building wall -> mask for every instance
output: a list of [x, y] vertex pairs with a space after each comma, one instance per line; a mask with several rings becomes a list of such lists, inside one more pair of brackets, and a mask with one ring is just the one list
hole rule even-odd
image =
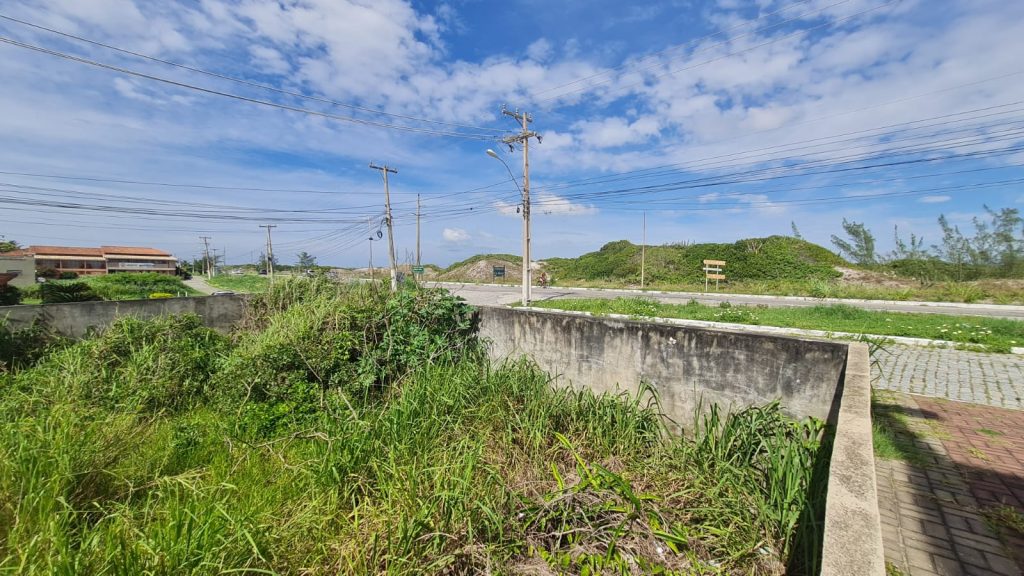
[[35, 261], [33, 257], [29, 256], [6, 256], [0, 255], [0, 272], [18, 273], [18, 276], [10, 282], [10, 285], [20, 288], [25, 288], [34, 285], [36, 281], [35, 274]]

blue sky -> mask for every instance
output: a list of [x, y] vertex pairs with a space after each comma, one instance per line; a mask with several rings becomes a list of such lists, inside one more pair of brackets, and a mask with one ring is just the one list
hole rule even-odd
[[[645, 209], [648, 243], [723, 241], [789, 232], [793, 221], [806, 238], [826, 245], [844, 218], [868, 223], [883, 250], [891, 248], [893, 227], [938, 243], [938, 214], [965, 228], [988, 206], [1024, 208], [1024, 117], [1024, 3], [999, 1], [845, 0], [614, 2], [327, 0], [256, 1], [32, 0], [0, 3], [0, 15], [130, 51], [249, 82], [244, 84], [130, 55], [1, 18], [0, 36], [17, 42], [193, 86], [314, 112], [310, 114], [239, 101], [0, 43], [0, 197], [1, 233], [24, 243], [153, 245], [187, 259], [199, 253], [203, 234], [233, 262], [246, 261], [263, 249], [261, 223], [274, 220], [275, 252], [286, 262], [305, 249], [327, 264], [361, 267], [382, 214], [382, 184], [370, 161], [399, 167], [391, 178], [398, 258], [408, 261], [415, 246], [415, 196], [423, 197], [423, 261], [445, 264], [478, 252], [520, 252], [519, 196], [504, 167], [483, 152], [494, 147], [519, 176], [521, 157], [495, 141], [516, 126], [500, 112], [502, 104], [531, 111], [543, 142], [531, 145], [535, 258], [577, 255], [623, 237], [639, 243]], [[365, 124], [401, 125], [414, 131]]]

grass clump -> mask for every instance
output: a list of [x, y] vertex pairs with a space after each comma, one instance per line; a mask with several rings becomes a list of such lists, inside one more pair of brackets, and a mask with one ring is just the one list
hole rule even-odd
[[149, 321], [125, 319], [93, 338], [45, 353], [37, 364], [18, 368], [0, 379], [0, 570], [22, 573], [166, 574], [275, 573], [333, 574], [720, 573], [767, 574], [815, 572], [814, 537], [822, 501], [815, 475], [824, 465], [821, 423], [788, 421], [775, 404], [727, 415], [713, 409], [693, 426], [690, 438], [667, 433], [651, 392], [608, 394], [551, 386], [549, 376], [525, 361], [494, 365], [481, 353], [468, 307], [443, 292], [411, 288], [393, 296], [377, 285], [346, 287], [317, 280], [281, 283], [254, 299], [252, 316], [230, 339], [202, 328], [195, 317], [172, 317]]
[[842, 304], [787, 308], [736, 306], [725, 302], [716, 307], [703, 305], [693, 301], [685, 305], [665, 304], [647, 298], [618, 298], [614, 299], [571, 299], [539, 301], [531, 305], [537, 307], [605, 314], [615, 313], [646, 317], [676, 318], [717, 322], [724, 322], [887, 336], [901, 336], [940, 340], [962, 345], [978, 345], [991, 352], [1010, 352], [1013, 347], [1024, 346], [1024, 322], [1018, 320], [914, 313], [878, 312]]
[[[180, 277], [172, 275], [150, 272], [130, 272], [81, 277], [73, 282], [49, 282], [43, 285], [43, 290], [50, 285], [56, 286], [65, 285], [85, 285], [98, 299], [107, 300], [127, 300], [148, 299], [152, 293], [165, 293], [173, 295], [199, 295], [196, 291], [184, 284]], [[43, 296], [43, 303], [48, 302], [44, 291]]]

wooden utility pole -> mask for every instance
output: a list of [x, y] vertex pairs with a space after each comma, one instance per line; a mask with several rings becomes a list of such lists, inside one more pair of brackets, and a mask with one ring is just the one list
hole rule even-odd
[[502, 113], [513, 118], [521, 124], [521, 132], [516, 135], [503, 138], [503, 142], [511, 146], [518, 143], [523, 145], [523, 185], [522, 189], [523, 237], [522, 305], [527, 306], [531, 300], [532, 277], [531, 264], [531, 244], [529, 180], [529, 141], [530, 137], [537, 138], [540, 143], [540, 135], [535, 132], [529, 130], [529, 124], [534, 120], [528, 112], [511, 112], [503, 108]]
[[208, 236], [200, 236], [200, 238], [204, 243], [204, 273], [208, 278], [212, 277], [211, 271], [209, 251], [209, 245], [208, 241], [212, 238]]
[[397, 279], [398, 273], [395, 253], [393, 233], [393, 223], [390, 203], [388, 175], [390, 173], [398, 174], [398, 170], [385, 165], [380, 167], [370, 162], [369, 167], [381, 172], [384, 181], [385, 197], [386, 221], [388, 229], [389, 253], [391, 272], [391, 280], [390, 285], [392, 291], [397, 291], [398, 284]]
[[643, 289], [645, 281], [645, 259], [646, 237], [646, 211], [643, 211], [643, 226], [641, 252], [641, 271], [640, 288]]
[[272, 228], [278, 227], [275, 225], [260, 225], [259, 227], [267, 229], [267, 245], [266, 249], [267, 255], [266, 259], [269, 278], [272, 284], [274, 278], [273, 255], [271, 233]]

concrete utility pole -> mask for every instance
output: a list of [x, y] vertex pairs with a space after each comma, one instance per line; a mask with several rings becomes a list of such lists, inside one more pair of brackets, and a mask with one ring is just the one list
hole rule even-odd
[[523, 144], [523, 176], [522, 199], [523, 225], [523, 262], [522, 285], [522, 302], [524, 306], [529, 304], [531, 300], [532, 277], [531, 264], [530, 202], [529, 189], [529, 138], [534, 137], [540, 142], [542, 137], [537, 133], [529, 130], [528, 125], [534, 120], [528, 112], [511, 112], [503, 108], [502, 111], [503, 115], [509, 116], [521, 123], [521, 132], [517, 135], [503, 138], [503, 142], [511, 146], [517, 143]]
[[643, 289], [644, 287], [645, 275], [645, 259], [646, 237], [646, 211], [643, 211], [643, 226], [641, 252], [641, 271], [640, 288]]
[[421, 244], [420, 225], [421, 213], [420, 194], [417, 194], [417, 201], [416, 224], [417, 233], [416, 248], [416, 265], [417, 267], [421, 266]]
[[208, 241], [212, 238], [208, 236], [200, 236], [200, 238], [204, 243], [204, 273], [208, 278], [212, 278], [210, 262], [209, 249], [209, 245]]
[[278, 227], [275, 225], [259, 225], [260, 228], [267, 228], [267, 257], [266, 259], [269, 278], [272, 284], [274, 279], [273, 254], [272, 247], [271, 232], [272, 228]]
[[398, 170], [385, 165], [380, 167], [370, 162], [369, 167], [381, 172], [384, 181], [385, 197], [386, 220], [388, 228], [389, 254], [391, 270], [391, 280], [390, 284], [392, 292], [397, 291], [397, 279], [398, 273], [395, 253], [393, 233], [393, 225], [389, 194], [388, 173], [398, 174]]

